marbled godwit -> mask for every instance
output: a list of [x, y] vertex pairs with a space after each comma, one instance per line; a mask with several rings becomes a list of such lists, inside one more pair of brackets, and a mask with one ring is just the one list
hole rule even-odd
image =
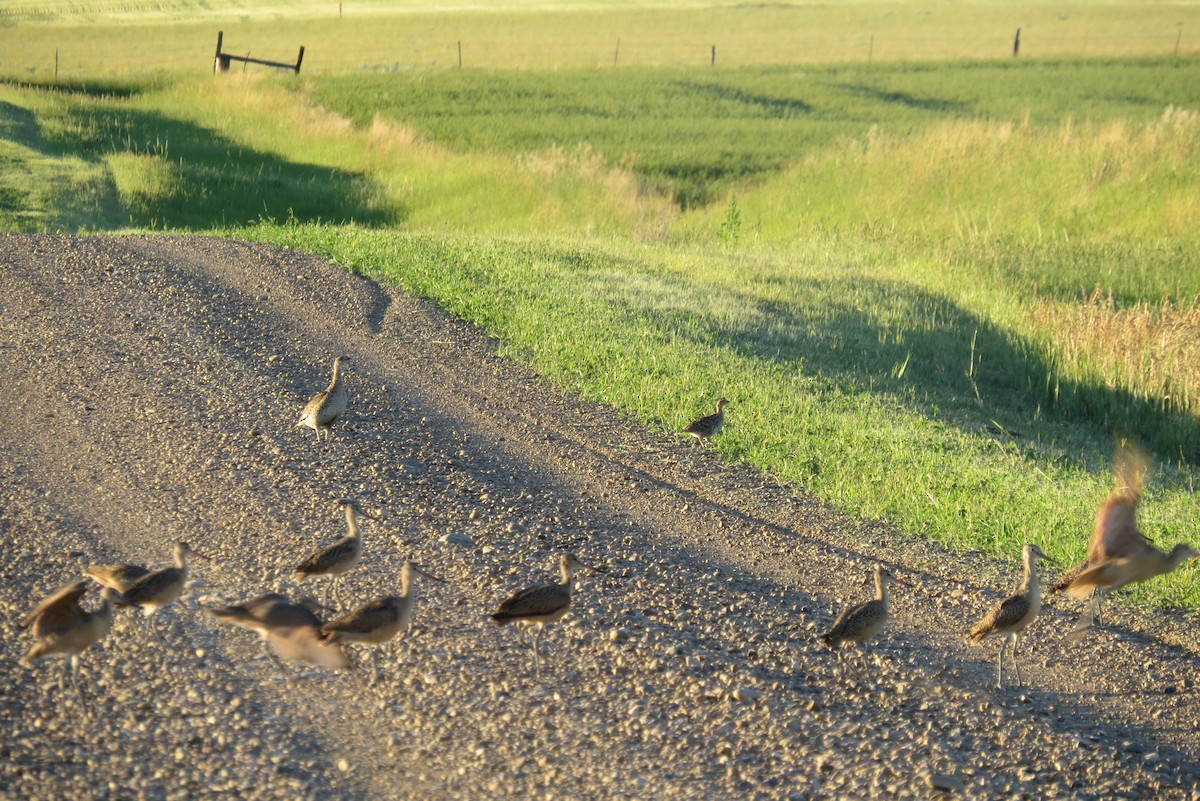
[[[865, 643], [873, 638], [886, 624], [890, 618], [888, 586], [893, 583], [898, 583], [891, 572], [881, 565], [877, 565], [874, 571], [875, 595], [874, 599], [855, 605], [844, 610], [827, 633], [822, 636], [822, 641], [837, 653], [841, 642], [854, 642], [859, 644], [861, 652]], [[846, 664], [862, 679], [862, 674], [858, 674], [848, 662]], [[865, 661], [861, 666], [866, 670]], [[842, 654], [838, 653], [839, 661]]]
[[968, 638], [970, 643], [977, 644], [991, 635], [998, 635], [1005, 638], [1000, 647], [997, 666], [997, 689], [1003, 689], [1003, 658], [1005, 649], [1011, 644], [1012, 663], [1016, 673], [1018, 686], [1022, 682], [1016, 657], [1017, 639], [1038, 616], [1041, 606], [1041, 591], [1036, 569], [1036, 560], [1047, 558], [1037, 545], [1027, 543], [1023, 548], [1024, 580], [1017, 592], [997, 604], [972, 630]]
[[696, 419], [683, 429], [682, 433], [689, 434], [703, 445], [722, 430], [724, 422], [724, 407], [730, 402], [722, 396], [717, 402], [715, 413]]
[[1198, 554], [1194, 547], [1184, 543], [1177, 544], [1170, 553], [1163, 553], [1153, 546], [1139, 529], [1137, 523], [1137, 511], [1146, 464], [1145, 455], [1127, 446], [1118, 451], [1115, 461], [1117, 487], [1099, 508], [1086, 562], [1069, 571], [1055, 585], [1054, 590], [1065, 588], [1070, 597], [1085, 599], [1092, 593], [1092, 599], [1079, 624], [1071, 633], [1073, 639], [1079, 637], [1090, 628], [1099, 615], [1102, 603], [1109, 593], [1128, 584], [1149, 579], [1172, 571]]
[[111, 628], [113, 617], [112, 603], [119, 595], [109, 587], [102, 590], [102, 606], [94, 612], [86, 612], [76, 603], [86, 589], [86, 584], [76, 596], [75, 585], [69, 585], [72, 589], [67, 594], [60, 591], [39, 605], [41, 613], [31, 620], [36, 641], [20, 662], [26, 666], [48, 656], [62, 654], [65, 658], [59, 684], [59, 701], [61, 712], [66, 678], [69, 671], [72, 684], [81, 703], [85, 703], [77, 678], [80, 654], [107, 635]]
[[348, 409], [348, 396], [341, 375], [341, 362], [350, 360], [345, 355], [334, 358], [331, 379], [326, 389], [313, 396], [304, 408], [295, 426], [313, 428], [319, 442], [321, 438], [321, 433], [323, 430], [327, 441], [331, 435], [331, 427]]
[[103, 586], [108, 587], [120, 593], [124, 592], [140, 579], [152, 572], [145, 567], [133, 564], [99, 564], [90, 566], [84, 569], [84, 574]]
[[321, 623], [315, 612], [316, 603], [307, 598], [294, 603], [279, 593], [269, 593], [238, 605], [211, 608], [206, 611], [220, 620], [258, 632], [263, 641], [266, 653], [283, 670], [281, 657], [337, 670], [349, 668], [350, 663], [341, 646], [323, 641], [320, 631]]
[[[361, 556], [363, 547], [358, 521], [359, 515], [372, 519], [376, 518], [364, 512], [353, 499], [342, 499], [337, 502], [344, 509], [348, 531], [347, 536], [332, 545], [313, 553], [296, 566], [293, 571], [295, 580], [301, 583], [310, 577], [323, 576], [329, 577], [329, 584], [336, 578], [350, 572], [357, 564]], [[328, 603], [329, 585], [326, 585], [324, 601]]]
[[[1147, 467], [1146, 457], [1139, 451], [1126, 446], [1118, 450], [1114, 460], [1115, 488], [1096, 511], [1093, 533], [1089, 542], [1087, 558], [1064, 573], [1050, 589], [1052, 595], [1067, 589], [1075, 579], [1090, 567], [1111, 559], [1134, 555], [1144, 550], [1148, 543], [1137, 524], [1137, 511], [1143, 479]], [[1076, 634], [1085, 631], [1099, 615], [1101, 603], [1109, 590], [1101, 589], [1080, 626], [1075, 629]]]
[[204, 554], [194, 549], [186, 542], [176, 541], [174, 545], [174, 565], [147, 574], [131, 585], [122, 595], [119, 604], [136, 606], [142, 609], [144, 615], [151, 619], [157, 634], [157, 610], [172, 604], [180, 598], [185, 588], [188, 575], [187, 561], [189, 557], [208, 559]]
[[538, 648], [538, 641], [542, 630], [546, 624], [558, 621], [567, 613], [571, 600], [571, 580], [573, 573], [583, 567], [596, 573], [600, 570], [584, 563], [571, 554], [565, 553], [560, 556], [561, 583], [545, 584], [523, 589], [501, 603], [491, 619], [497, 626], [512, 622], [525, 626], [536, 625], [533, 642], [535, 669], [540, 675], [540, 656]]
[[[1127, 556], [1111, 559], [1090, 567], [1073, 580], [1067, 590], [1068, 594], [1077, 599], [1085, 599], [1096, 589], [1110, 592], [1132, 583], [1143, 581], [1171, 572], [1185, 562], [1200, 557], [1200, 551], [1187, 543], [1177, 543], [1169, 553], [1164, 553], [1148, 544], [1142, 549]], [[1094, 599], [1092, 605], [1097, 607], [1098, 601]]]
[[[323, 625], [321, 630], [329, 643], [362, 643], [376, 645], [384, 643], [409, 630], [416, 598], [416, 592], [412, 585], [413, 576], [418, 576], [435, 581], [443, 581], [408, 561], [404, 561], [401, 572], [401, 590], [399, 595], [387, 596], [368, 603]], [[376, 660], [372, 657], [372, 681], [376, 681], [378, 673]]]

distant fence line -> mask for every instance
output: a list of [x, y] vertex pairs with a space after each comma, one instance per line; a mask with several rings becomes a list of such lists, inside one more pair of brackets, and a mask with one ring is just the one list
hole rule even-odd
[[[493, 45], [474, 48], [469, 40], [450, 41], [442, 48], [431, 48], [427, 39], [398, 40], [386, 48], [338, 50], [332, 59], [318, 48], [307, 71], [345, 73], [457, 68], [501, 69], [616, 68], [622, 67], [753, 66], [899, 60], [984, 60], [1014, 57], [1021, 59], [1169, 55], [1186, 58], [1197, 54], [1179, 26], [1160, 35], [1118, 36], [1038, 37], [1020, 29], [994, 39], [995, 46], [981, 57], [977, 43], [970, 45], [970, 54], [919, 55], [929, 51], [928, 45], [944, 41], [939, 37], [893, 37], [871, 32], [840, 41], [815, 36], [795, 41], [796, 59], [781, 58], [779, 45], [758, 47], [738, 42], [675, 42], [670, 46], [638, 44], [635, 39], [619, 38], [592, 58], [568, 41], [537, 49], [536, 63]], [[15, 72], [12, 64], [0, 62], [0, 77], [23, 79], [53, 70], [54, 78], [108, 75], [151, 70], [144, 60], [115, 61], [109, 53], [94, 62], [58, 47], [44, 67], [23, 64]], [[302, 46], [294, 63], [223, 52], [219, 33], [214, 71], [228, 71], [233, 61], [288, 69], [298, 73], [306, 51]], [[190, 51], [159, 56], [152, 68], [188, 71], [200, 63]], [[355, 64], [344, 56], [353, 51]]]

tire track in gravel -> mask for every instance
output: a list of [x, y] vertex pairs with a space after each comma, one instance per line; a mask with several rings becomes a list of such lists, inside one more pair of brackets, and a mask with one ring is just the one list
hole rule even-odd
[[[1024, 691], [993, 692], [995, 648], [968, 650], [961, 643], [967, 625], [1020, 576], [1016, 557], [1002, 565], [900, 537], [884, 525], [848, 521], [754, 472], [560, 393], [499, 356], [481, 332], [417, 301], [298, 253], [217, 239], [189, 237], [69, 237], [0, 235], [0, 455], [0, 529], [8, 555], [0, 569], [0, 611], [9, 625], [0, 661], [13, 683], [4, 703], [0, 796], [116, 795], [109, 785], [152, 798], [237, 793], [246, 798], [585, 797], [925, 797], [924, 773], [956, 773], [971, 797], [1197, 797], [1197, 618], [1113, 609], [1118, 625], [1087, 640], [1081, 659], [1059, 640], [1072, 614], [1052, 611], [1038, 624]], [[388, 651], [384, 681], [366, 691], [351, 677], [305, 673], [292, 690], [260, 660], [254, 639], [187, 610], [178, 614], [166, 644], [149, 643], [123, 615], [107, 646], [87, 659], [105, 715], [82, 731], [54, 715], [46, 667], [26, 671], [14, 664], [25, 646], [10, 626], [30, 597], [72, 578], [86, 562], [166, 558], [172, 539], [186, 537], [215, 558], [200, 565], [194, 595], [208, 601], [241, 599], [281, 583], [299, 556], [343, 533], [331, 500], [347, 494], [382, 512], [382, 522], [365, 524], [366, 557], [346, 587], [359, 600], [393, 589], [400, 562], [408, 555], [455, 583], [428, 589], [413, 638]], [[545, 578], [560, 547], [609, 565], [610, 575], [584, 579], [573, 615], [545, 636], [547, 676], [528, 677], [528, 645], [486, 624], [485, 612], [513, 587]], [[898, 622], [873, 650], [878, 689], [860, 691], [814, 641], [841, 606], [866, 594], [864, 578], [880, 559], [915, 586], [894, 600]], [[323, 386], [333, 354], [350, 355], [351, 419], [328, 444], [291, 425], [304, 398]], [[476, 547], [465, 549], [438, 541], [446, 531], [468, 532]]]

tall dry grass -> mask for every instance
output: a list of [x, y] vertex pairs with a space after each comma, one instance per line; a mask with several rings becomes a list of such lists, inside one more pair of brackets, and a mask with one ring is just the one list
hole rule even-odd
[[1052, 297], [1036, 296], [1030, 312], [1032, 324], [1045, 335], [1051, 356], [1073, 376], [1150, 402], [1167, 412], [1192, 415], [1200, 424], [1200, 295], [1185, 304], [1166, 301], [1156, 304], [1141, 302], [1122, 309], [1111, 296], [1098, 289], [1076, 303]]

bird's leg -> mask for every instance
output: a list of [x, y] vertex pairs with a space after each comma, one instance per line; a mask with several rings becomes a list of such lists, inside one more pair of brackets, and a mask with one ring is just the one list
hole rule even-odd
[[65, 691], [66, 677], [69, 670], [69, 660], [64, 660], [62, 672], [60, 674], [58, 699], [58, 703], [60, 715], [65, 715]]
[[1007, 646], [1007, 640], [1002, 640], [998, 655], [997, 670], [997, 681], [996, 688], [1003, 690], [1003, 658], [1005, 650]]
[[836, 655], [837, 661], [851, 673], [852, 673], [859, 682], [865, 682], [865, 678], [852, 663], [844, 655], [842, 650], [837, 650]]
[[536, 627], [532, 640], [535, 662], [535, 674], [540, 676], [540, 665], [539, 638], [543, 627], [540, 622]]
[[1016, 677], [1017, 685], [1019, 686], [1023, 684], [1019, 668], [1019, 663], [1017, 659], [1017, 643], [1018, 635], [1012, 635], [1012, 645], [1011, 650], [1013, 666]]
[[267, 655], [274, 663], [285, 679], [285, 684], [289, 689], [294, 687], [292, 674], [288, 667], [280, 657], [272, 651], [268, 644], [264, 642], [264, 649]]
[[1100, 626], [1104, 625], [1101, 612], [1103, 602], [1107, 597], [1109, 591], [1108, 588], [1104, 588], [1097, 590], [1095, 604], [1094, 617], [1095, 625]]

